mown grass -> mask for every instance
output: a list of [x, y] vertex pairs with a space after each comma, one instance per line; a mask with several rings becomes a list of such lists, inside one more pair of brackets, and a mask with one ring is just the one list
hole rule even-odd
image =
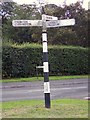
[[51, 103], [51, 108], [49, 109], [45, 108], [44, 105], [44, 101], [42, 100], [28, 100], [12, 102], [3, 102], [2, 117], [5, 118], [88, 118], [88, 101], [86, 100], [82, 100], [66, 99], [62, 99], [60, 100], [52, 100]]
[[[5, 45], [14, 47], [19, 48], [28, 48], [26, 47], [35, 48], [42, 48], [42, 44], [32, 43], [27, 43], [29, 42], [20, 44], [10, 42], [9, 43], [5, 43]], [[73, 48], [78, 49], [79, 48], [83, 49], [87, 49], [89, 48], [85, 48], [80, 46], [76, 46], [64, 45], [48, 45], [48, 48], [56, 48], [54, 49], [59, 48], [63, 48], [61, 49], [66, 48], [71, 48], [72, 49]]]
[[[31, 77], [29, 78], [20, 78], [6, 79], [0, 80], [0, 82], [26, 82], [37, 81], [41, 81], [45, 78], [41, 77], [36, 78], [38, 77]], [[88, 78], [88, 75], [74, 75], [72, 76], [50, 76], [49, 79], [52, 80], [63, 80], [74, 79], [87, 78]]]

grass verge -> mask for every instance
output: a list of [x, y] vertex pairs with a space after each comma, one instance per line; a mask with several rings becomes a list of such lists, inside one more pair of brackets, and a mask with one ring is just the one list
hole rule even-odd
[[69, 99], [61, 99], [59, 100], [52, 100], [51, 103], [51, 107], [50, 109], [46, 109], [44, 106], [44, 101], [42, 100], [26, 100], [22, 101], [8, 102], [3, 102], [2, 107], [3, 107], [2, 112], [3, 119], [4, 118], [88, 118], [88, 102], [87, 100], [83, 100]]
[[[20, 78], [6, 79], [0, 80], [0, 82], [25, 82], [36, 81], [40, 81], [44, 79], [43, 77], [37, 77], [39, 78], [35, 77], [31, 77], [29, 78]], [[50, 76], [49, 79], [52, 80], [63, 80], [74, 79], [87, 78], [88, 78], [88, 75], [74, 75], [72, 76]]]

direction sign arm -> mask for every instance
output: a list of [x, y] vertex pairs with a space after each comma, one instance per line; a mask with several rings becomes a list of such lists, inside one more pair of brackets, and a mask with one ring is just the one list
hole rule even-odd
[[55, 20], [47, 21], [46, 24], [47, 28], [58, 27], [67, 26], [71, 26], [75, 24], [75, 19], [65, 19], [61, 20]]
[[13, 26], [16, 27], [24, 27], [37, 26], [42, 26], [42, 20], [13, 20], [12, 23]]

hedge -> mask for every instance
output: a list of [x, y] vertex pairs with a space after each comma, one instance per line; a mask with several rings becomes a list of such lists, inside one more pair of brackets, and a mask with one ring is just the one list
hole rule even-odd
[[[42, 46], [33, 47], [35, 46], [22, 46], [24, 47], [18, 46], [3, 46], [2, 57], [2, 74], [3, 78], [20, 77], [25, 77], [36, 76], [36, 66], [44, 64], [43, 63], [42, 61], [43, 59]], [[80, 47], [62, 46], [52, 46], [48, 48], [49, 54], [49, 67], [50, 75], [75, 75], [84, 74], [88, 74], [88, 49], [86, 48]], [[40, 73], [43, 74], [43, 70], [39, 70]]]

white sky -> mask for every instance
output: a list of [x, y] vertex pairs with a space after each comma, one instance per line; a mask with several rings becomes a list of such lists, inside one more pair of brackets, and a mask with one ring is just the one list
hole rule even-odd
[[[18, 3], [19, 4], [25, 4], [23, 3], [27, 4], [31, 4], [35, 2], [36, 3], [38, 3], [38, 1], [46, 1], [47, 3], [51, 3], [59, 5], [61, 5], [65, 0], [13, 0], [13, 1]], [[88, 3], [90, 0], [83, 0], [83, 7], [86, 9], [88, 9]], [[67, 6], [68, 5], [71, 3], [76, 3], [78, 1], [82, 1], [80, 0], [66, 0]]]

